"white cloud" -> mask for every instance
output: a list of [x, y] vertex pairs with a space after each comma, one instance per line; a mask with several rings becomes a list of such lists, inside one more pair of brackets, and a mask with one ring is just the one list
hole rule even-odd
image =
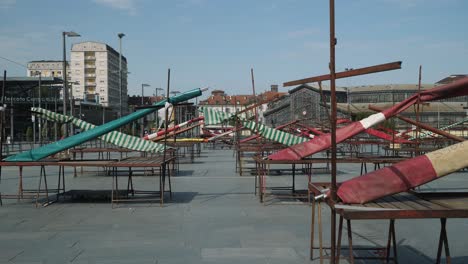
[[12, 7], [16, 4], [16, 0], [0, 0], [0, 9], [7, 9]]
[[127, 11], [131, 14], [135, 14], [136, 12], [136, 6], [135, 4], [136, 0], [94, 0], [96, 3], [111, 7], [111, 8], [118, 9], [122, 10]]

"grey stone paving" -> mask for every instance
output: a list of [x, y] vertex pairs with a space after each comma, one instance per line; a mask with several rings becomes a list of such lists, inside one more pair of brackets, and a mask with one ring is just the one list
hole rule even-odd
[[[267, 206], [260, 204], [253, 192], [253, 176], [238, 176], [234, 171], [234, 159], [230, 150], [203, 150], [202, 155], [194, 164], [181, 164], [179, 176], [173, 177], [174, 199], [161, 208], [158, 203], [133, 203], [123, 204], [112, 210], [108, 201], [74, 201], [60, 202], [36, 209], [30, 201], [4, 200], [4, 205], [0, 209], [0, 263], [192, 263], [318, 263], [319, 260], [309, 261], [310, 207], [300, 203], [273, 201]], [[433, 263], [436, 255], [439, 224], [438, 220], [397, 221], [397, 239], [400, 263]], [[386, 222], [356, 221], [353, 225], [355, 247], [386, 244]], [[464, 220], [449, 220], [448, 234], [453, 263], [468, 263], [468, 248], [466, 244], [468, 232], [468, 222]], [[109, 190], [111, 186], [111, 177], [86, 172], [73, 179], [71, 170], [67, 172], [67, 190]], [[429, 184], [423, 188], [455, 188], [468, 187], [468, 174], [464, 173], [451, 176]], [[14, 193], [17, 189], [16, 168], [4, 168], [0, 188], [1, 193]], [[148, 188], [157, 184], [157, 177], [136, 177], [134, 182], [137, 189]], [[339, 179], [345, 179], [359, 174], [359, 166], [340, 166]], [[25, 187], [35, 187], [37, 182], [37, 170], [25, 169]], [[324, 239], [328, 244], [329, 210], [324, 210]], [[276, 176], [268, 182], [286, 184], [290, 177]], [[56, 183], [57, 172], [48, 168], [49, 184]], [[305, 177], [298, 177], [296, 185], [305, 187]], [[315, 180], [326, 180], [328, 175], [316, 175]]]

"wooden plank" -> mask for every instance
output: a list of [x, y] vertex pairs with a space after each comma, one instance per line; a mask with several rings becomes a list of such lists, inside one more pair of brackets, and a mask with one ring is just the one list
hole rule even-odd
[[463, 210], [394, 210], [372, 211], [367, 211], [345, 210], [339, 214], [348, 219], [412, 219], [435, 218], [468, 218], [468, 210]]
[[441, 208], [427, 207], [424, 205], [417, 203], [413, 200], [409, 199], [408, 196], [408, 195], [399, 194], [401, 195], [396, 195], [395, 198], [400, 201], [417, 210], [429, 210], [440, 209], [444, 209], [446, 208]]
[[434, 210], [439, 210], [450, 209], [450, 208], [442, 206], [438, 204], [428, 201], [425, 200], [413, 195], [405, 195], [404, 198], [420, 205], [421, 206], [423, 206], [427, 211], [427, 209]]
[[392, 204], [396, 208], [403, 210], [414, 210], [414, 208], [403, 203], [396, 199], [395, 198], [394, 196], [387, 196], [382, 198], [380, 199], [382, 199], [388, 203]]

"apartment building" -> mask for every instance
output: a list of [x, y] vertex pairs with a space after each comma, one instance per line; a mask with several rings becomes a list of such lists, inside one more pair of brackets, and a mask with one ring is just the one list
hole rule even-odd
[[[41, 76], [44, 77], [52, 77], [63, 78], [63, 61], [53, 60], [40, 60], [36, 61], [30, 61], [27, 65], [27, 77], [33, 77], [38, 76], [37, 72], [40, 72]], [[68, 68], [68, 74], [70, 74], [70, 70]], [[70, 76], [68, 75], [68, 79], [70, 80]], [[67, 61], [67, 63], [67, 68], [69, 65]]]
[[127, 112], [127, 62], [126, 58], [122, 55], [122, 65], [121, 94], [120, 96], [119, 73], [119, 53], [107, 44], [90, 41], [72, 44], [70, 65], [71, 71], [71, 77], [73, 85], [72, 95], [76, 100], [90, 101], [94, 101], [106, 107], [112, 107], [114, 111], [118, 112], [120, 105], [120, 97], [122, 101], [122, 109], [124, 113]]

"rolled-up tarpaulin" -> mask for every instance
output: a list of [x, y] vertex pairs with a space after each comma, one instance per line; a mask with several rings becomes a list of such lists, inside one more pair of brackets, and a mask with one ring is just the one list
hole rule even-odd
[[[371, 127], [386, 120], [387, 119], [402, 112], [419, 101], [424, 102], [449, 98], [468, 95], [468, 77], [454, 82], [415, 94], [390, 108], [378, 113], [372, 115], [359, 121], [351, 123], [347, 126], [337, 129], [336, 134], [336, 142], [339, 143], [358, 134]], [[328, 134], [317, 136], [313, 139], [308, 141], [279, 151], [267, 157], [272, 160], [297, 160], [327, 149], [331, 146], [331, 134]]]
[[167, 130], [164, 129], [155, 133], [150, 134], [143, 137], [143, 139], [148, 140], [152, 140], [157, 138], [165, 134], [165, 133], [169, 133], [175, 130], [177, 130], [181, 128], [191, 124], [195, 122], [204, 120], [204, 117], [202, 116], [187, 121], [179, 124], [167, 129]]
[[391, 166], [351, 179], [340, 184], [337, 191], [337, 194], [341, 201], [348, 204], [365, 203], [390, 195], [406, 191], [424, 184], [459, 170], [468, 167], [468, 141], [464, 141], [436, 151], [397, 163]]
[[390, 135], [382, 131], [371, 128], [369, 128], [365, 130], [366, 133], [382, 139], [396, 143], [410, 144], [413, 143], [412, 141], [399, 137], [395, 135]]
[[22, 152], [4, 159], [6, 161], [36, 161], [44, 158], [64, 150], [66, 150], [110, 132], [118, 128], [141, 118], [155, 111], [157, 111], [158, 107], [163, 107], [167, 102], [175, 104], [176, 103], [185, 101], [201, 95], [203, 91], [198, 88], [180, 94], [158, 102], [153, 105], [156, 107], [139, 110], [121, 118], [117, 119], [83, 132], [66, 138], [62, 140], [34, 149]]
[[[121, 147], [138, 151], [147, 152], [160, 152], [164, 151], [165, 147], [163, 144], [160, 144], [149, 141], [117, 131], [112, 131], [108, 133], [99, 137], [100, 139], [104, 141], [115, 145]], [[82, 131], [86, 131], [95, 128], [96, 126], [92, 124], [77, 118], [56, 113], [45, 109], [32, 107], [31, 110], [32, 113], [37, 113], [37, 115], [44, 119], [49, 121], [63, 123], [68, 122], [72, 122], [75, 126], [79, 127]]]

